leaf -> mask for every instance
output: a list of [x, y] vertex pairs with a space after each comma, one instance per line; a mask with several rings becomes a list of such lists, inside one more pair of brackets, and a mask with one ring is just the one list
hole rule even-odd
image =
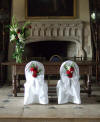
[[13, 15], [12, 20], [12, 25], [15, 26], [13, 25], [18, 26], [18, 24], [17, 20]]
[[64, 66], [65, 70], [67, 70], [66, 63]]
[[30, 21], [26, 21], [28, 22], [25, 22], [22, 28], [22, 33], [25, 29], [26, 28], [31, 24]]

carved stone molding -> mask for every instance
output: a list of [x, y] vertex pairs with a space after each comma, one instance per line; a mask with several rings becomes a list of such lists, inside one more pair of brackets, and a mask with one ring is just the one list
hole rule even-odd
[[56, 21], [50, 22], [46, 21], [48, 22], [32, 22], [32, 26], [31, 35], [28, 41], [26, 42], [28, 43], [37, 41], [48, 40], [62, 40], [69, 41], [73, 41], [77, 42], [82, 43], [82, 39], [83, 27], [83, 23], [80, 21], [71, 21], [67, 22], [69, 21], [64, 22], [66, 21], [62, 22], [64, 21], [60, 22], [58, 20], [58, 22]]
[[39, 41], [46, 41], [50, 40], [48, 41], [52, 40], [51, 41], [55, 40], [56, 42], [56, 40], [59, 41], [69, 41], [74, 42], [77, 46], [76, 56], [80, 57], [80, 56], [84, 57], [83, 42], [83, 22], [81, 21], [42, 21], [38, 22], [34, 21], [36, 22], [31, 22], [32, 27], [31, 31], [31, 35], [30, 36], [27, 40], [26, 43], [29, 43]]

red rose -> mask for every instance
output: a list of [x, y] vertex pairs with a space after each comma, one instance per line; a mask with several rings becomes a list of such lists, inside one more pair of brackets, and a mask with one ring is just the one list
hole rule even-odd
[[16, 39], [18, 39], [18, 36], [16, 36]]
[[71, 73], [68, 69], [66, 72], [67, 76], [68, 75]]
[[69, 76], [67, 77], [72, 78], [73, 74], [74, 73], [71, 73], [67, 75]]
[[34, 71], [34, 67], [32, 67], [31, 66], [30, 71]]
[[70, 71], [74, 71], [74, 68], [72, 67], [71, 66]]
[[34, 71], [32, 76], [34, 77], [37, 77], [37, 73], [35, 72]]
[[67, 70], [66, 73], [69, 78], [72, 78], [73, 74], [73, 72], [72, 74], [70, 70]]
[[18, 29], [17, 34], [20, 34], [20, 30], [19, 31]]
[[21, 30], [19, 29], [18, 28], [17, 33], [21, 33]]
[[30, 24], [28, 27], [28, 28], [32, 28]]
[[37, 70], [35, 68], [33, 72], [36, 73], [37, 73]]

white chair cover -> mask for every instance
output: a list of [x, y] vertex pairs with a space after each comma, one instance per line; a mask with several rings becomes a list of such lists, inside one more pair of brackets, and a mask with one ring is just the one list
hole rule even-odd
[[[70, 102], [72, 103], [81, 104], [80, 94], [80, 90], [79, 75], [79, 68], [77, 64], [75, 62], [68, 60], [69, 61], [65, 61], [64, 64], [63, 62], [60, 68], [60, 76], [62, 78], [58, 81], [57, 86], [57, 92], [58, 100], [58, 104], [62, 104]], [[66, 73], [66, 69], [64, 68], [65, 64], [68, 66], [72, 65], [72, 63], [74, 68], [73, 77], [71, 78], [69, 78]]]
[[[48, 87], [47, 83], [44, 81], [44, 68], [43, 64], [39, 63], [41, 62], [36, 61], [32, 61], [28, 63], [25, 67], [25, 71], [26, 83], [24, 85], [25, 89], [24, 94], [24, 105], [36, 103], [44, 104], [48, 104]], [[39, 70], [40, 68], [41, 70], [40, 74], [36, 77], [34, 77], [32, 76], [32, 72], [30, 70], [31, 67], [33, 63], [36, 67], [37, 65]]]

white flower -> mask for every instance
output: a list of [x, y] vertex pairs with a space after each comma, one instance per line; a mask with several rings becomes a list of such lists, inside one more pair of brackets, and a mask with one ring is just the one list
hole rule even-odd
[[67, 66], [68, 71], [71, 67], [72, 66]]
[[13, 33], [10, 37], [10, 41], [11, 43], [14, 39], [15, 41], [15, 35]]
[[18, 34], [19, 42], [23, 42], [24, 41], [23, 34], [22, 36], [19, 32]]
[[17, 32], [18, 30], [18, 28], [16, 27], [12, 27], [14, 26], [10, 27], [10, 31], [14, 31]]
[[66, 69], [69, 70], [71, 66], [69, 65], [65, 65]]

